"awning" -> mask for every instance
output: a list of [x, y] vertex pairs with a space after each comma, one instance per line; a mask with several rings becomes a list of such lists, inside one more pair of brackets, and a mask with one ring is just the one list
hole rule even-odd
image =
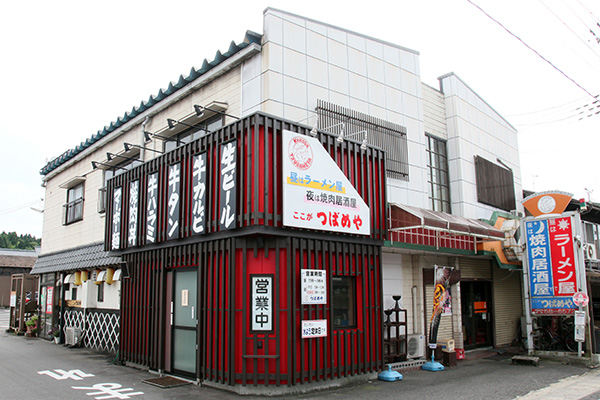
[[95, 282], [104, 282], [106, 279], [107, 272], [106, 270], [102, 270], [97, 276]]
[[108, 252], [104, 251], [104, 243], [95, 243], [97, 244], [88, 245], [55, 253], [45, 254], [39, 256], [30, 274], [40, 274], [56, 272], [68, 272], [80, 270], [104, 267], [112, 267], [119, 266], [122, 261], [120, 257], [110, 256]]
[[504, 232], [484, 222], [474, 219], [466, 218], [446, 213], [393, 203], [389, 203], [390, 209], [390, 225], [389, 230], [392, 232], [421, 228], [444, 232], [453, 235], [462, 235], [475, 237], [480, 239], [495, 240], [501, 240], [505, 238]]

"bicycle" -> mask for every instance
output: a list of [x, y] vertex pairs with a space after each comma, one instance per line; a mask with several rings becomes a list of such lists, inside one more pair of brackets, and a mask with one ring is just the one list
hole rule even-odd
[[538, 317], [539, 322], [537, 327], [534, 327], [534, 349], [546, 351], [560, 351], [577, 352], [578, 348], [578, 343], [574, 338], [574, 324], [573, 317], [567, 316], [554, 316], [552, 317]]

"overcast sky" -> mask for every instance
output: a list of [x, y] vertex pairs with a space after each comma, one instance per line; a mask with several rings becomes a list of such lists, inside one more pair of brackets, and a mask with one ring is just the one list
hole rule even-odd
[[[192, 66], [200, 67], [204, 59], [212, 60], [217, 50], [226, 51], [231, 41], [241, 42], [247, 29], [261, 34], [264, 8], [274, 7], [419, 51], [422, 82], [438, 88], [437, 77], [453, 71], [519, 131], [523, 188], [538, 191], [556, 189], [568, 192], [600, 202], [599, 132], [600, 108], [580, 114], [600, 91], [600, 47], [594, 35], [600, 35], [600, 2], [593, 0], [471, 0], [507, 28], [500, 26], [467, 0], [401, 0], [396, 2], [372, 0], [361, 4], [344, 1], [188, 1], [184, 0], [154, 1], [105, 0], [101, 2], [29, 0], [0, 2], [0, 136], [2, 140], [0, 148], [0, 230], [42, 236], [42, 216], [29, 208], [43, 208], [40, 170], [48, 160], [75, 146], [153, 95], [183, 74], [187, 76]], [[540, 54], [527, 48], [520, 39]]]

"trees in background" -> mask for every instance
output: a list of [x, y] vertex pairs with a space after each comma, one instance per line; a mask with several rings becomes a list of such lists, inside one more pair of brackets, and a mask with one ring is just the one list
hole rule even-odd
[[2, 232], [0, 235], [0, 248], [11, 249], [34, 249], [36, 247], [41, 245], [41, 239], [42, 238], [38, 239], [33, 236], [28, 234], [24, 235], [17, 235], [16, 232]]

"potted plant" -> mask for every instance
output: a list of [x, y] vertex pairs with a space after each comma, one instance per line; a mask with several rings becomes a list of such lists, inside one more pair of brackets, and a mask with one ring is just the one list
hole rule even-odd
[[60, 340], [60, 329], [55, 327], [54, 326], [48, 333], [53, 339], [56, 344], [59, 344]]
[[27, 329], [26, 334], [27, 337], [32, 337], [36, 336], [37, 330], [37, 325], [38, 317], [37, 315], [33, 315], [32, 317], [28, 319], [25, 323]]

